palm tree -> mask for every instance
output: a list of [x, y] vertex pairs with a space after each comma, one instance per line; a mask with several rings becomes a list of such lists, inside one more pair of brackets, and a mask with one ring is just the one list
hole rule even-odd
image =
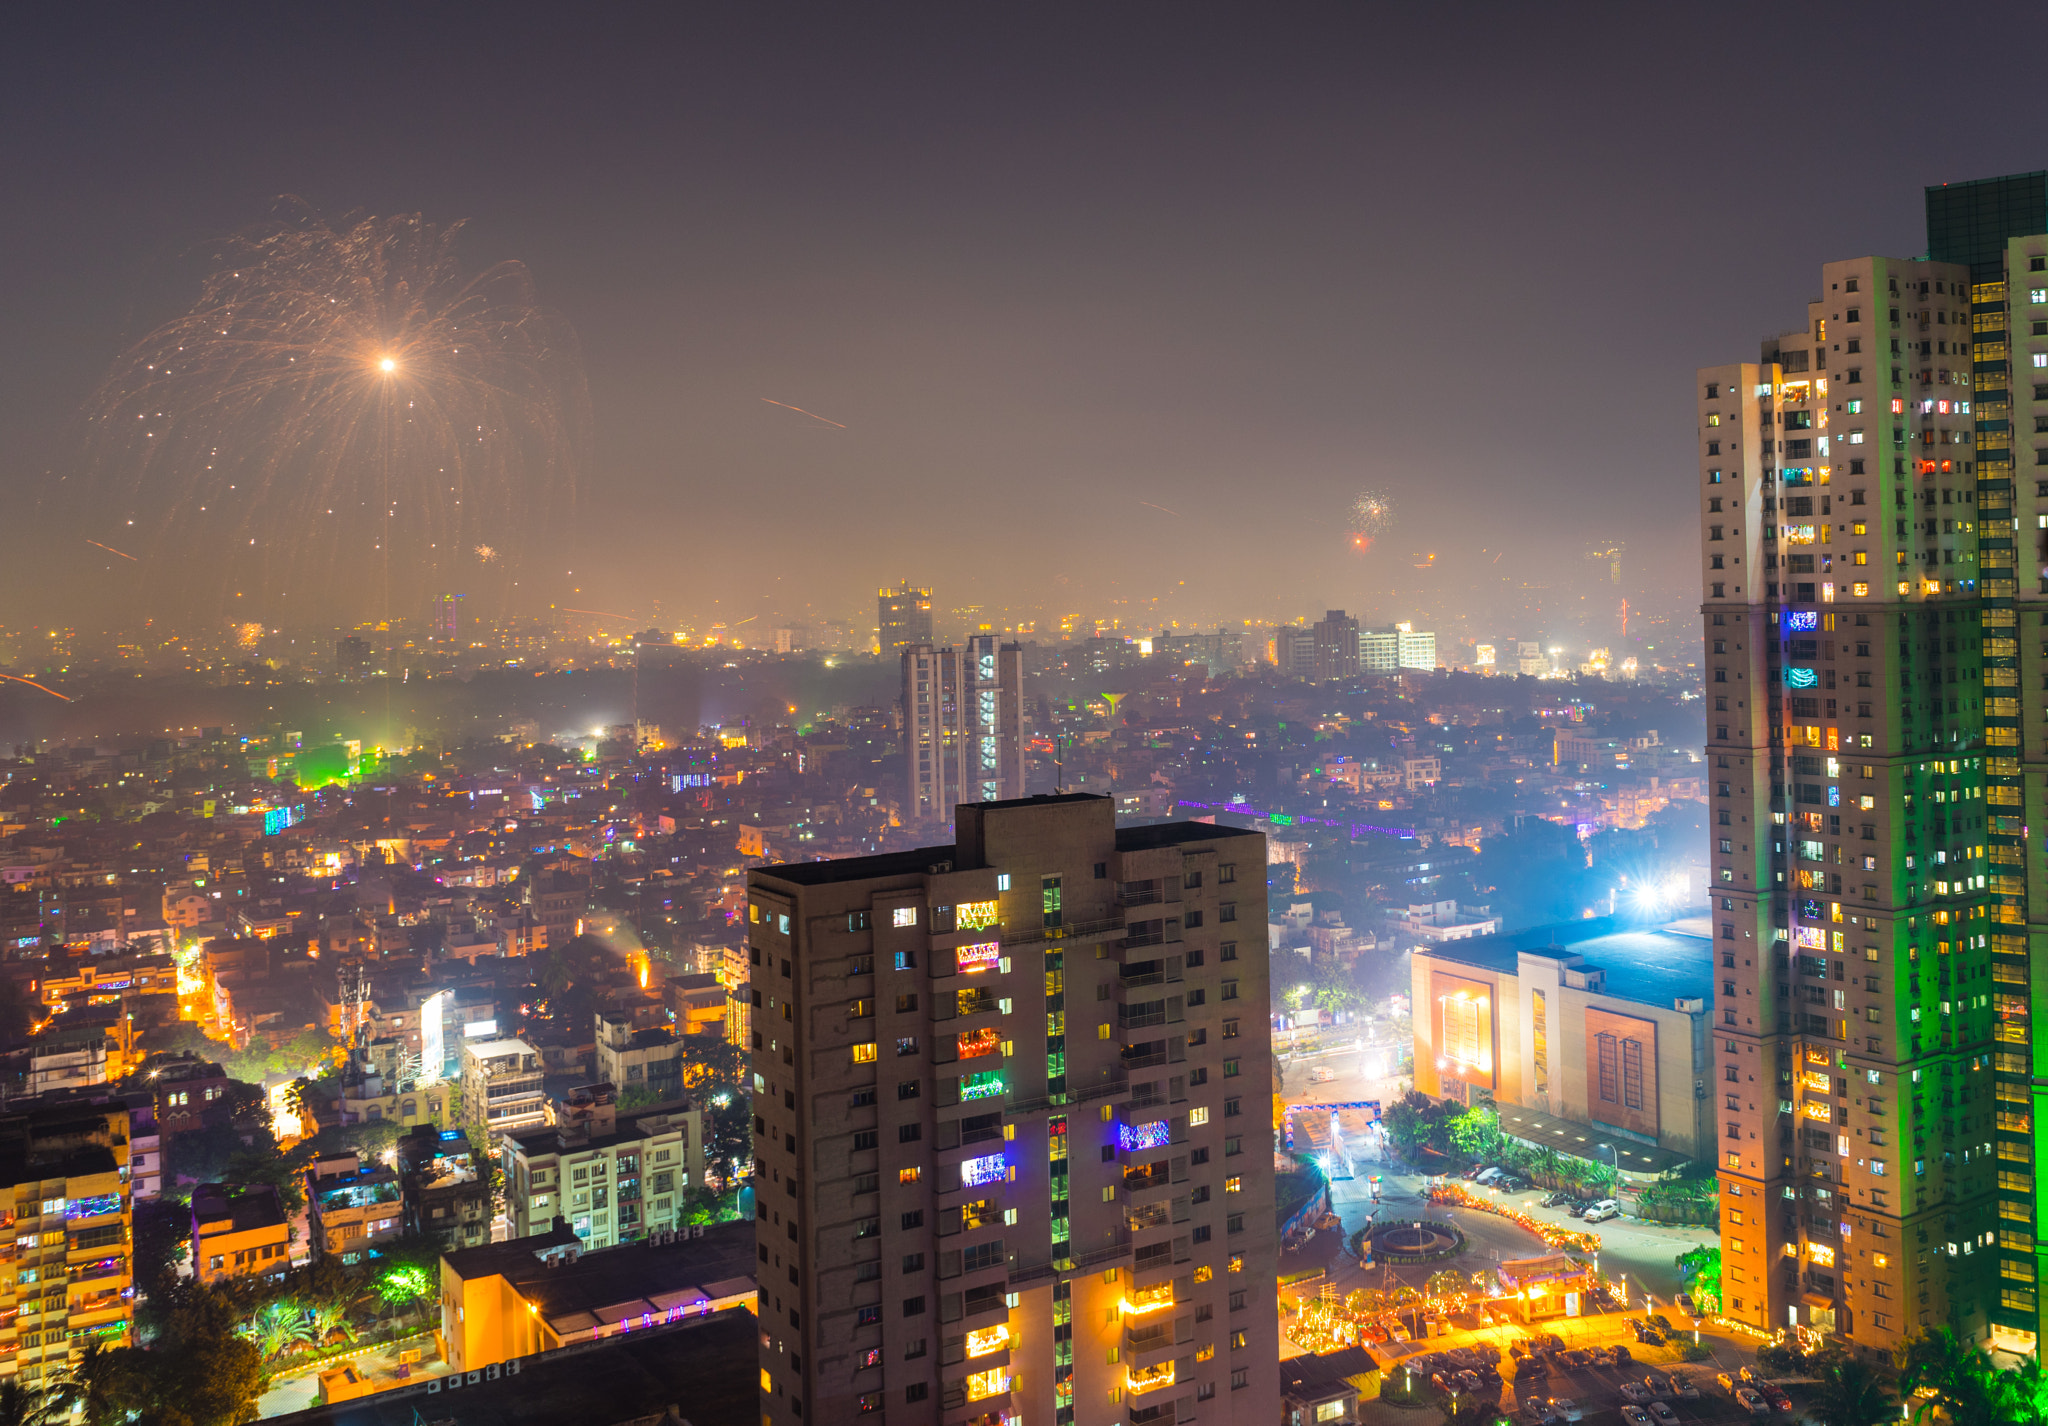
[[10, 1378], [0, 1383], [0, 1426], [54, 1426], [68, 1417], [71, 1405], [71, 1394], [61, 1383], [40, 1391], [29, 1388], [16, 1379]]
[[312, 1338], [312, 1331], [305, 1310], [291, 1299], [278, 1299], [266, 1304], [251, 1316], [244, 1333], [257, 1347], [266, 1361]]
[[2012, 1426], [2041, 1426], [2048, 1421], [2048, 1375], [2037, 1356], [2023, 1359], [2015, 1369], [1994, 1375], [1991, 1382], [1997, 1419]]
[[1895, 1351], [1895, 1361], [1901, 1370], [1899, 1390], [1908, 1400], [1924, 1389], [1929, 1393], [1914, 1409], [1915, 1421], [1938, 1411], [1953, 1426], [1989, 1426], [1998, 1419], [1993, 1405], [1992, 1368], [1987, 1356], [1959, 1340], [1946, 1325], [1920, 1333]]
[[1898, 1402], [1885, 1382], [1867, 1362], [1855, 1357], [1845, 1357], [1822, 1366], [1819, 1372], [1820, 1387], [1807, 1409], [1809, 1418], [1819, 1426], [1875, 1426], [1889, 1419]]

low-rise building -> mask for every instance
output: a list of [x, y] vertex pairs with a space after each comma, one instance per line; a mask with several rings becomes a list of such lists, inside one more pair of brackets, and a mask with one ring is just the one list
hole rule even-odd
[[165, 1137], [204, 1127], [208, 1109], [225, 1097], [230, 1078], [222, 1066], [189, 1053], [174, 1056], [157, 1056], [146, 1062], [143, 1068], [154, 1103], [154, 1116]]
[[1416, 948], [1412, 960], [1415, 1090], [1461, 1104], [1495, 1102], [1506, 1134], [1577, 1157], [1609, 1163], [1625, 1174], [1644, 1178], [1689, 1160], [1711, 1161], [1716, 1144], [1710, 1085], [1714, 946], [1704, 917], [1651, 928], [1603, 918]]
[[446, 1254], [441, 1262], [441, 1332], [449, 1365], [457, 1372], [477, 1371], [505, 1361], [741, 1306], [752, 1309], [756, 1297], [754, 1227], [745, 1221], [716, 1226], [657, 1245], [589, 1252], [569, 1227], [558, 1219], [542, 1233]]
[[628, 1018], [598, 1012], [595, 1022], [595, 1055], [597, 1079], [612, 1085], [631, 1102], [654, 1102], [681, 1097], [683, 1089], [683, 1047], [673, 1031], [663, 1026], [635, 1029]]
[[704, 1182], [703, 1112], [682, 1100], [619, 1113], [611, 1101], [610, 1086], [592, 1086], [569, 1099], [570, 1123], [508, 1136], [504, 1140], [508, 1207], [514, 1237], [542, 1232], [559, 1217], [567, 1219], [579, 1240], [595, 1249], [680, 1228], [686, 1189]]
[[267, 1184], [237, 1185], [210, 1183], [195, 1187], [192, 1198], [193, 1233], [192, 1246], [193, 1276], [207, 1285], [236, 1277], [259, 1277], [281, 1274], [289, 1268], [290, 1229], [275, 1186]]
[[464, 1131], [424, 1125], [416, 1127], [398, 1141], [397, 1158], [405, 1231], [434, 1236], [447, 1251], [474, 1246], [489, 1241], [491, 1231], [491, 1193], [486, 1164], [480, 1164]]
[[1503, 922], [1486, 907], [1460, 907], [1456, 899], [1408, 905], [1405, 916], [1394, 921], [1394, 930], [1402, 937], [1429, 943], [1436, 943], [1490, 936], [1500, 931]]
[[543, 1086], [544, 1069], [539, 1051], [520, 1039], [465, 1040], [461, 1048], [463, 1114], [465, 1121], [481, 1130], [493, 1145], [503, 1136], [545, 1124], [546, 1098]]
[[401, 1236], [405, 1227], [398, 1172], [380, 1165], [366, 1166], [354, 1152], [314, 1162], [306, 1171], [307, 1205], [313, 1252], [338, 1257], [345, 1263], [356, 1263], [367, 1249]]

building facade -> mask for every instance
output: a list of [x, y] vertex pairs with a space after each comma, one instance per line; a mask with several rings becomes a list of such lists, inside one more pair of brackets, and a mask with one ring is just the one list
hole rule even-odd
[[931, 645], [934, 641], [932, 590], [912, 588], [906, 582], [900, 589], [881, 589], [878, 596], [878, 651], [885, 658], [896, 656], [905, 648], [914, 645]]
[[1446, 940], [1415, 948], [1411, 966], [1415, 1032], [1415, 1087], [1419, 1092], [1461, 1103], [1495, 1103], [1506, 1133], [1645, 1179], [1686, 1161], [1709, 1162], [1715, 1153], [1715, 1121], [1708, 1101], [1714, 945], [1702, 921], [1646, 929], [1604, 918], [1505, 934]]
[[1795, 1325], [1877, 1350], [1952, 1319], [1967, 1336], [2025, 1352], [2037, 1347], [2041, 1250], [2032, 1117], [2047, 1086], [2028, 1011], [2048, 917], [2044, 871], [2024, 829], [2041, 811], [2046, 705], [2024, 692], [2042, 675], [2027, 628], [2048, 616], [2048, 481], [2015, 479], [2014, 465], [2048, 466], [2048, 182], [2035, 174], [1928, 189], [1928, 260], [1863, 257], [1826, 264], [1800, 325], [1765, 343], [1758, 360], [1702, 369], [1696, 386], [1715, 911], [1722, 997], [1716, 1027], [1726, 1290], [1730, 1315], [1761, 1326]]
[[0, 1115], [0, 1172], [7, 1174], [12, 1241], [0, 1247], [8, 1266], [0, 1281], [0, 1380], [16, 1379], [31, 1388], [65, 1375], [92, 1340], [110, 1348], [132, 1343], [132, 1203], [128, 1192], [131, 1110], [123, 1100], [39, 1105]]
[[1228, 827], [1183, 823], [1117, 830], [1110, 798], [1073, 795], [960, 806], [956, 844], [872, 857], [760, 869], [750, 874], [749, 922], [764, 1420], [778, 1426], [863, 1420], [1075, 1423], [1274, 1420], [1279, 1409], [1275, 1223], [1263, 837]]
[[434, 1237], [446, 1251], [472, 1247], [490, 1241], [492, 1217], [488, 1159], [480, 1163], [465, 1132], [427, 1124], [414, 1127], [399, 1140], [396, 1152], [404, 1231]]
[[604, 1248], [676, 1230], [683, 1225], [685, 1193], [705, 1178], [702, 1110], [680, 1101], [619, 1113], [608, 1103], [573, 1127], [550, 1127], [509, 1137], [505, 1167], [513, 1237], [544, 1232], [559, 1218], [568, 1220], [572, 1232], [587, 1247]]
[[993, 801], [1023, 796], [1026, 776], [1023, 704], [1023, 658], [1020, 644], [1000, 642], [995, 635], [974, 635], [959, 649], [919, 643], [901, 650], [903, 729], [908, 814], [914, 822], [936, 826], [947, 823], [961, 801]]
[[462, 1090], [461, 1103], [465, 1121], [485, 1134], [489, 1153], [503, 1136], [543, 1125], [546, 1118], [546, 1097], [543, 1086], [544, 1070], [539, 1051], [518, 1039], [466, 1040], [461, 1047]]

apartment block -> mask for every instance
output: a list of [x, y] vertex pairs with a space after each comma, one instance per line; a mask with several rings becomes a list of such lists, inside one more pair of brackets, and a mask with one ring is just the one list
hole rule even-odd
[[909, 646], [934, 643], [933, 594], [931, 589], [913, 588], [906, 582], [900, 589], [881, 589], [878, 593], [878, 650], [883, 657], [893, 657]]
[[306, 1194], [312, 1247], [316, 1254], [340, 1257], [345, 1263], [354, 1263], [377, 1245], [400, 1237], [404, 1229], [399, 1176], [396, 1170], [373, 1163], [366, 1166], [358, 1154], [352, 1152], [316, 1161], [306, 1169]]
[[685, 1192], [704, 1181], [703, 1111], [682, 1100], [619, 1113], [607, 1093], [575, 1125], [532, 1130], [505, 1139], [505, 1167], [513, 1237], [545, 1232], [557, 1218], [566, 1219], [577, 1238], [590, 1248], [604, 1248], [682, 1227]]
[[1069, 795], [959, 805], [954, 845], [751, 872], [748, 911], [764, 1423], [943, 1422], [948, 1424], [1272, 1421], [1280, 1408], [1278, 1327], [1271, 1294], [1277, 1265], [1263, 836], [1190, 822], [1118, 830], [1110, 798]]
[[993, 635], [974, 635], [959, 649], [922, 643], [904, 646], [901, 653], [903, 732], [909, 816], [919, 823], [943, 824], [961, 800], [991, 801], [1022, 796], [1026, 786], [1021, 645], [1001, 642]]
[[[2048, 467], [2048, 178], [2038, 174], [1928, 189], [1928, 259], [1865, 257], [1826, 264], [1800, 325], [1765, 342], [1757, 360], [1701, 370], [1697, 394], [1717, 998], [1714, 1024], [1726, 1286], [1730, 1316], [1879, 1348], [1953, 1319], [1969, 1337], [2028, 1352], [2038, 1343], [2040, 1253], [2032, 1120], [2048, 1063], [2037, 1063], [2029, 1011], [2048, 908], [2031, 896], [2045, 872], [2024, 831], [2040, 809], [2048, 705], [2026, 693], [2048, 669], [2048, 481], [2015, 481], [2015, 462]], [[2022, 529], [2034, 569], [2016, 568]]]
[[432, 1235], [447, 1250], [473, 1247], [489, 1241], [491, 1232], [491, 1193], [486, 1164], [480, 1166], [467, 1134], [458, 1129], [440, 1129], [429, 1123], [414, 1127], [400, 1139], [396, 1150], [404, 1231]]
[[461, 1045], [462, 1088], [461, 1102], [466, 1121], [482, 1130], [493, 1148], [504, 1135], [542, 1126], [546, 1119], [546, 1097], [543, 1086], [544, 1068], [539, 1051], [517, 1039], [467, 1040]]
[[10, 1187], [4, 1203], [10, 1218], [10, 1240], [0, 1244], [0, 1324], [0, 1380], [12, 1378], [30, 1386], [65, 1375], [90, 1341], [114, 1348], [132, 1343], [132, 1215], [127, 1183], [131, 1116], [126, 1102], [114, 1100], [97, 1103], [56, 1103], [16, 1109], [0, 1118], [0, 1170]]

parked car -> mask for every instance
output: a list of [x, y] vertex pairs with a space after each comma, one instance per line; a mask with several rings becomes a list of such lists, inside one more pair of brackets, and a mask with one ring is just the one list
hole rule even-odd
[[1661, 1426], [1677, 1426], [1679, 1418], [1671, 1406], [1664, 1401], [1652, 1401], [1647, 1409], [1652, 1418]]
[[1506, 1170], [1497, 1166], [1485, 1168], [1472, 1180], [1479, 1185], [1489, 1185], [1506, 1175]]
[[1644, 1376], [1644, 1384], [1656, 1397], [1669, 1397], [1673, 1393], [1668, 1380], [1654, 1373]]
[[1774, 1409], [1780, 1411], [1789, 1411], [1791, 1407], [1790, 1397], [1773, 1382], [1759, 1382], [1755, 1389], [1766, 1398]]
[[1625, 1426], [1651, 1426], [1650, 1418], [1641, 1407], [1633, 1405], [1624, 1405], [1621, 1410], [1621, 1419]]
[[1567, 1191], [1560, 1190], [1553, 1192], [1543, 1200], [1542, 1207], [1558, 1207], [1567, 1205], [1575, 1201], [1574, 1195]]
[[1532, 1398], [1523, 1401], [1517, 1409], [1517, 1418], [1527, 1426], [1562, 1426], [1561, 1419], [1552, 1412], [1544, 1401], [1538, 1398]]
[[1617, 1344], [1611, 1348], [1613, 1363], [1617, 1368], [1627, 1366], [1632, 1360], [1632, 1355], [1625, 1345]]
[[1588, 1207], [1581, 1216], [1588, 1222], [1599, 1222], [1619, 1216], [1621, 1211], [1619, 1203], [1612, 1199], [1603, 1199]]
[[[1727, 1371], [1717, 1374], [1715, 1379], [1720, 1386], [1732, 1396], [1737, 1389], [1742, 1385], [1744, 1378]], [[1746, 1373], [1747, 1369], [1741, 1369]]]
[[1686, 1373], [1672, 1372], [1671, 1378], [1675, 1395], [1680, 1399], [1693, 1400], [1701, 1399], [1698, 1385]]
[[1336, 1078], [1335, 1071], [1327, 1066], [1317, 1066], [1311, 1070], [1309, 1078], [1312, 1083], [1319, 1083], [1330, 1082]]
[[1641, 1382], [1628, 1381], [1621, 1384], [1619, 1391], [1624, 1401], [1635, 1404], [1646, 1404], [1654, 1399], [1653, 1395]]
[[1772, 1410], [1769, 1404], [1755, 1389], [1744, 1386], [1737, 1388], [1734, 1394], [1736, 1401], [1753, 1416], [1768, 1416]]
[[1473, 1165], [1464, 1172], [1461, 1177], [1467, 1180], [1473, 1180], [1486, 1167], [1483, 1165]]
[[1701, 1315], [1695, 1305], [1689, 1293], [1681, 1293], [1676, 1296], [1676, 1304], [1690, 1315], [1697, 1317]]
[[1568, 1422], [1580, 1422], [1583, 1418], [1583, 1412], [1578, 1402], [1571, 1398], [1551, 1398], [1548, 1403], [1549, 1409], [1562, 1420]]
[[1669, 1319], [1660, 1312], [1653, 1312], [1648, 1315], [1649, 1319], [1657, 1325], [1661, 1331], [1668, 1335], [1675, 1335], [1678, 1330]]

